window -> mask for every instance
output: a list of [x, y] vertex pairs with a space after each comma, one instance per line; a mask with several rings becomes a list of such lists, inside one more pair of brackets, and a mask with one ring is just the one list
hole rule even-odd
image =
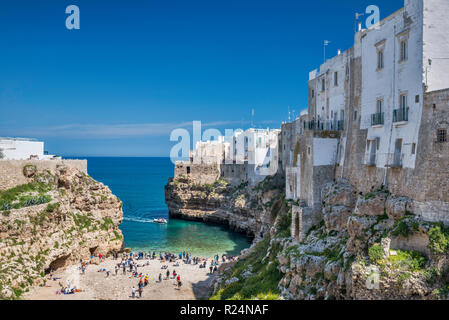
[[379, 50], [377, 56], [377, 69], [380, 70], [384, 68], [384, 55], [383, 50]]
[[321, 81], [321, 91], [325, 91], [325, 80], [324, 77]]
[[440, 142], [447, 142], [447, 129], [438, 129], [437, 132], [437, 141]]
[[416, 152], [416, 143], [413, 143], [412, 146], [411, 154], [414, 155]]
[[338, 72], [334, 72], [334, 86], [338, 86]]
[[383, 101], [384, 100], [380, 99], [378, 100], [377, 101], [376, 112], [379, 114], [383, 112]]
[[407, 40], [402, 40], [400, 46], [400, 61], [406, 61], [408, 58], [408, 47]]
[[415, 98], [415, 103], [419, 103], [420, 99], [420, 95], [416, 95]]
[[311, 148], [309, 147], [308, 147], [308, 154], [309, 156], [311, 152]]
[[402, 94], [400, 97], [400, 105], [401, 109], [403, 109], [407, 108], [407, 96], [406, 94]]
[[188, 167], [190, 166], [186, 167], [186, 170], [187, 174], [190, 174], [190, 167]]
[[354, 121], [358, 120], [357, 119], [357, 110], [354, 110]]
[[314, 90], [312, 90], [311, 93], [312, 99], [314, 96]]

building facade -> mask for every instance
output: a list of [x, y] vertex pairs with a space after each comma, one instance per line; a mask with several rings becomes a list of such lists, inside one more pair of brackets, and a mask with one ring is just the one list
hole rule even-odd
[[281, 135], [290, 137], [284, 141], [297, 141], [294, 153], [295, 165], [290, 160], [290, 150], [282, 150], [281, 159], [286, 165], [286, 193], [288, 198], [298, 201], [299, 205], [294, 207], [292, 229], [297, 237], [301, 238], [302, 226], [310, 226], [310, 222], [321, 214], [320, 190], [325, 183], [340, 178], [346, 179], [361, 192], [367, 192], [383, 186], [395, 195], [408, 197], [413, 200], [414, 212], [427, 220], [449, 222], [449, 151], [447, 134], [449, 119], [449, 20], [442, 12], [449, 12], [449, 0], [405, 0], [403, 8], [366, 30], [360, 29], [355, 35], [353, 47], [331, 59], [309, 74], [309, 94], [307, 115], [300, 120], [283, 125]]

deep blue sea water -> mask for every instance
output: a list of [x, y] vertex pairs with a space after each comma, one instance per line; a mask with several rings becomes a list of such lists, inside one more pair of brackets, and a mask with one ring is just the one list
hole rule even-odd
[[[114, 157], [84, 157], [88, 162], [88, 172], [95, 180], [100, 181], [109, 186], [112, 192], [123, 201], [124, 220], [120, 227], [124, 235], [125, 246], [137, 250], [152, 250], [178, 252], [185, 250], [201, 256], [212, 256], [216, 254], [237, 254], [244, 248], [249, 247], [250, 243], [245, 236], [231, 232], [221, 226], [209, 225], [199, 222], [194, 222], [175, 219], [168, 219], [168, 210], [164, 200], [164, 186], [168, 182], [168, 178], [173, 176], [174, 167], [169, 158], [136, 158]], [[152, 219], [162, 217], [169, 221], [167, 225], [154, 224]]]

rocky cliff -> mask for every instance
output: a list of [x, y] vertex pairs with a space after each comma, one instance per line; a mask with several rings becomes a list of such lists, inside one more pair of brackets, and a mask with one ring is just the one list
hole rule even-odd
[[[393, 196], [384, 188], [363, 194], [343, 179], [326, 185], [322, 190], [322, 207], [318, 221], [301, 239], [291, 238], [292, 208], [301, 204], [284, 200], [282, 178], [278, 176], [266, 180], [253, 189], [246, 186], [233, 187], [219, 181], [212, 185], [200, 186], [188, 181], [171, 181], [165, 191], [171, 215], [178, 217], [229, 224], [231, 228], [256, 235], [253, 245], [243, 252], [236, 264], [220, 266], [220, 275], [215, 283], [213, 299], [440, 299], [447, 299], [449, 291], [449, 265], [447, 255], [449, 248], [449, 229], [440, 223], [425, 222], [420, 216], [413, 214], [413, 201], [405, 197]], [[262, 225], [266, 231], [262, 238], [259, 233]]]
[[108, 187], [94, 180], [82, 171], [61, 164], [53, 171], [47, 170], [39, 172], [35, 166], [28, 165], [23, 168], [23, 173], [28, 183], [0, 192], [0, 298], [17, 298], [32, 285], [41, 284], [43, 276], [51, 269], [63, 268], [80, 260], [90, 258], [91, 254], [107, 254], [121, 249], [123, 236], [118, 227], [122, 220], [122, 202], [112, 194]]
[[266, 226], [270, 225], [270, 217], [269, 213], [274, 200], [280, 198], [283, 188], [284, 181], [281, 175], [277, 175], [268, 179], [253, 188], [244, 183], [237, 186], [229, 184], [221, 179], [212, 184], [198, 184], [193, 180], [187, 177], [169, 181], [165, 188], [165, 196], [169, 211], [171, 217], [184, 219], [223, 224], [228, 226], [232, 230], [246, 234], [250, 236], [255, 236]]

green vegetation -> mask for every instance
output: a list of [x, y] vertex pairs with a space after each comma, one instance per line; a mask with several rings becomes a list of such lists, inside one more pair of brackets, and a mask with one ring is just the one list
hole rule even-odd
[[278, 225], [277, 236], [281, 237], [282, 238], [290, 237], [291, 235], [291, 228], [290, 230], [292, 219], [292, 210], [290, 207], [290, 209], [287, 213], [281, 211], [279, 215]]
[[396, 226], [392, 232], [393, 235], [396, 236], [400, 236], [407, 237], [411, 235], [413, 233], [408, 224], [404, 219], [402, 219], [397, 222]]
[[399, 268], [407, 270], [414, 272], [415, 271], [423, 271], [427, 263], [427, 259], [420, 253], [415, 251], [395, 250], [397, 255], [390, 255], [387, 261], [391, 263], [393, 267]]
[[[237, 278], [238, 281], [222, 286], [216, 294], [210, 300], [232, 300], [255, 299], [260, 299], [275, 300], [279, 298], [278, 284], [282, 277], [282, 273], [277, 268], [278, 264], [275, 258], [280, 249], [280, 245], [275, 245], [271, 248], [269, 257], [264, 259], [269, 249], [270, 243], [270, 238], [266, 237], [255, 246], [251, 253], [246, 259], [242, 259], [235, 263], [231, 270], [224, 274], [227, 279]], [[252, 272], [250, 276], [245, 278], [244, 273], [248, 271]]]
[[444, 254], [447, 250], [449, 246], [449, 228], [446, 227], [441, 223], [434, 226], [434, 227], [429, 230], [429, 241], [430, 239], [429, 247], [433, 253], [439, 255]]
[[104, 217], [106, 218], [103, 218], [103, 222], [100, 226], [101, 229], [107, 231], [105, 230], [109, 230], [109, 229], [114, 227], [114, 223], [112, 219], [108, 217]]
[[17, 186], [8, 190], [0, 191], [0, 210], [7, 211], [13, 209], [19, 209], [25, 207], [41, 204], [47, 203], [51, 201], [51, 197], [49, 195], [45, 194], [54, 188], [52, 185], [39, 182], [33, 182], [31, 183], [25, 184]]
[[86, 229], [88, 229], [91, 225], [93, 221], [93, 219], [87, 215], [78, 214], [74, 214], [73, 213], [69, 214], [71, 215], [75, 223], [79, 230]]
[[369, 256], [370, 262], [375, 264], [379, 263], [382, 259], [384, 255], [384, 253], [383, 249], [381, 245], [376, 243], [369, 248]]
[[51, 213], [59, 209], [60, 205], [59, 201], [58, 203], [48, 204], [45, 210], [47, 213]]

